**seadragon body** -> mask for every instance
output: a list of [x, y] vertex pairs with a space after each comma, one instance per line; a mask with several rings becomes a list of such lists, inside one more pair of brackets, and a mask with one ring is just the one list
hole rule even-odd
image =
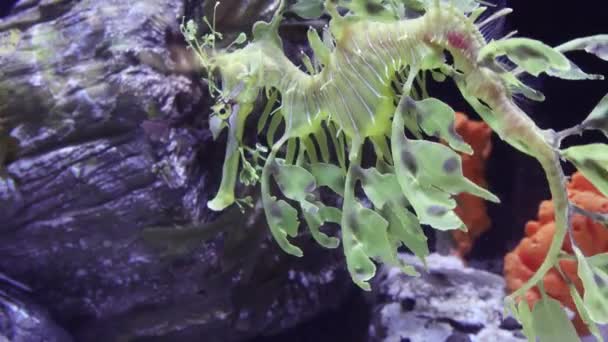
[[[401, 265], [406, 273], [415, 273], [409, 266], [401, 264], [396, 255], [397, 246], [404, 244], [422, 258], [429, 252], [419, 224], [427, 224], [441, 230], [465, 228], [453, 211], [456, 205], [453, 195], [468, 192], [492, 201], [499, 201], [496, 197], [463, 177], [459, 158], [453, 150], [471, 154], [470, 148], [454, 131], [454, 112], [441, 101], [426, 96], [422, 76], [430, 72], [452, 78], [467, 101], [504, 141], [537, 160], [544, 169], [555, 207], [556, 233], [547, 256], [540, 268], [512, 298], [518, 297], [537, 284], [557, 262], [562, 243], [568, 232], [570, 211], [560, 159], [559, 139], [553, 131], [540, 129], [514, 101], [514, 92], [536, 99], [541, 95], [520, 82], [512, 72], [495, 59], [504, 54], [533, 76], [543, 72], [572, 79], [573, 64], [560, 52], [539, 42], [518, 38], [487, 42], [476, 22], [483, 10], [476, 8], [469, 10], [437, 1], [428, 4], [420, 16], [408, 19], [387, 18], [385, 9], [373, 1], [351, 1], [352, 16], [344, 16], [338, 13], [336, 2], [328, 0], [324, 5], [332, 18], [330, 30], [334, 42], [322, 42], [314, 30], [308, 33], [318, 67], [305, 72], [285, 57], [277, 30], [283, 12], [281, 8], [270, 23], [257, 23], [253, 41], [238, 49], [209, 52], [195, 46], [208, 72], [220, 74], [220, 103], [227, 109], [220, 127], [228, 127], [228, 142], [222, 180], [217, 196], [208, 204], [211, 209], [222, 210], [235, 202], [235, 187], [240, 164], [248, 164], [241, 150], [245, 122], [261, 92], [275, 92], [281, 103], [268, 128], [270, 151], [261, 170], [262, 202], [271, 231], [278, 244], [288, 253], [301, 257], [302, 251], [287, 240], [297, 235], [299, 219], [298, 212], [292, 205], [271, 195], [271, 179], [275, 180], [285, 197], [300, 204], [301, 212], [315, 239], [325, 247], [337, 247], [337, 240], [322, 233], [319, 228], [326, 222], [340, 223], [347, 264], [355, 282], [363, 288], [370, 288], [367, 282], [375, 273], [374, 259]], [[322, 204], [316, 191], [322, 185], [344, 197], [341, 209]], [[376, 168], [363, 168], [361, 151], [364, 144], [371, 144], [376, 152]], [[364, 207], [354, 194], [359, 183], [372, 204], [371, 208]], [[422, 139], [424, 135], [439, 138], [447, 142], [452, 149], [439, 143]], [[284, 125], [280, 137], [275, 143], [274, 135], [282, 121]], [[406, 128], [415, 138], [405, 135]], [[453, 59], [446, 61], [447, 52]], [[338, 158], [337, 166], [330, 162]]]

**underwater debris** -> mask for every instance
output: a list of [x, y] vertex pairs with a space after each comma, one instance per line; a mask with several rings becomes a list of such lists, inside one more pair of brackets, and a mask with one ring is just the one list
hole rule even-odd
[[[547, 251], [555, 233], [554, 208], [551, 201], [544, 201], [539, 205], [538, 219], [530, 221], [525, 226], [525, 236], [514, 250], [505, 256], [504, 272], [508, 290], [513, 291], [519, 288], [533, 273], [545, 258]], [[588, 257], [603, 253], [608, 252], [608, 229], [602, 224], [580, 214], [575, 214], [572, 219], [573, 231], [574, 238], [584, 255]], [[589, 211], [601, 213], [608, 213], [608, 198], [604, 196], [580, 173], [575, 173], [568, 185], [568, 192], [570, 201], [579, 207]], [[570, 292], [567, 279], [563, 277], [557, 269], [553, 269], [544, 277], [543, 284], [548, 295], [558, 300], [572, 311], [576, 313], [576, 306]], [[584, 292], [581, 280], [577, 274], [578, 270], [570, 238], [566, 238], [561, 250], [572, 258], [563, 258], [559, 263], [562, 272], [576, 287], [579, 292]], [[581, 336], [590, 332], [578, 312], [572, 321]], [[531, 307], [541, 298], [540, 290], [536, 287], [527, 291], [526, 298]]]

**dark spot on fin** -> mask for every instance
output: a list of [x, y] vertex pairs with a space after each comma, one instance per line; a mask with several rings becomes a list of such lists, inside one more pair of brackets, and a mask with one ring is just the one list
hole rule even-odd
[[280, 171], [279, 168], [279, 164], [275, 161], [269, 165], [269, 170], [270, 174], [277, 176]]
[[415, 100], [408, 96], [407, 96], [405, 100], [405, 103], [404, 110], [408, 111], [411, 110], [415, 109], [417, 106], [417, 104]]
[[448, 159], [443, 163], [443, 170], [447, 173], [452, 173], [458, 170], [459, 163], [458, 158], [454, 157], [452, 157]]
[[439, 217], [443, 216], [449, 211], [445, 208], [440, 206], [435, 205], [431, 205], [433, 206], [428, 207], [427, 212], [429, 215]]
[[377, 3], [374, 1], [368, 0], [366, 3], [365, 7], [367, 12], [370, 14], [377, 14], [381, 12], [385, 9], [381, 4]]
[[279, 202], [273, 201], [270, 206], [270, 210], [269, 211], [271, 216], [272, 216], [276, 218], [282, 218], [282, 211], [278, 203]]
[[357, 232], [358, 234], [359, 228], [356, 215], [351, 213], [352, 214], [347, 215], [345, 219], [347, 224], [351, 229], [356, 236]]
[[316, 186], [315, 182], [310, 182], [310, 183], [306, 185], [304, 191], [308, 193], [309, 193], [315, 190]]
[[408, 169], [411, 173], [415, 175], [417, 173], [418, 167], [417, 163], [413, 154], [406, 150], [402, 150], [401, 155], [402, 163], [406, 169]]
[[582, 161], [583, 166], [594, 171], [596, 174], [601, 175], [602, 178], [608, 179], [608, 170], [605, 169], [594, 160], [592, 159], [586, 159]]
[[544, 61], [549, 61], [548, 58], [537, 50], [524, 45], [519, 47], [514, 51], [516, 55], [517, 55], [522, 58], [532, 58], [546, 60]]

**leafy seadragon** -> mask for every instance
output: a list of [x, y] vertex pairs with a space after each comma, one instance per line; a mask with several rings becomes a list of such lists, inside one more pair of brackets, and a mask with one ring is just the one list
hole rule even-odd
[[[285, 56], [278, 32], [284, 10], [283, 2], [270, 23], [258, 21], [253, 28], [253, 40], [245, 44], [243, 34], [226, 49], [215, 49], [215, 41], [222, 36], [210, 25], [212, 32], [199, 39], [196, 24], [190, 22], [182, 26], [183, 33], [206, 71], [210, 88], [219, 98], [209, 122], [215, 137], [227, 127], [228, 139], [220, 189], [208, 207], [220, 211], [235, 203], [241, 205], [248, 201], [235, 198], [235, 187], [241, 166], [240, 180], [247, 186], [261, 182], [261, 198], [271, 233], [281, 248], [291, 255], [302, 256], [302, 250], [288, 240], [298, 235], [299, 217], [303, 218], [315, 240], [324, 247], [337, 248], [340, 240], [321, 232], [324, 223], [338, 223], [341, 228], [341, 239], [348, 268], [355, 283], [367, 291], [376, 269], [373, 259], [401, 267], [405, 273], [416, 275], [415, 269], [397, 259], [397, 249], [403, 244], [423, 260], [430, 253], [420, 225], [428, 225], [440, 230], [467, 229], [455, 213], [455, 194], [466, 192], [497, 203], [497, 197], [463, 177], [460, 158], [456, 152], [472, 153], [471, 149], [454, 130], [454, 111], [446, 104], [428, 95], [425, 85], [428, 74], [439, 82], [451, 77], [467, 101], [502, 139], [520, 151], [536, 159], [545, 171], [555, 207], [556, 233], [547, 256], [535, 274], [507, 300], [514, 313], [522, 322], [529, 337], [552, 338], [543, 327], [551, 319], [561, 325], [552, 329], [567, 329], [572, 326], [557, 302], [545, 296], [531, 312], [527, 305], [515, 305], [515, 300], [535, 285], [542, 288], [542, 277], [557, 264], [573, 210], [580, 210], [569, 203], [560, 158], [570, 159], [604, 194], [608, 193], [608, 145], [598, 144], [560, 149], [562, 139], [585, 129], [599, 129], [608, 135], [608, 95], [581, 125], [560, 133], [539, 128], [513, 100], [517, 93], [537, 101], [545, 99], [541, 93], [523, 84], [517, 77], [524, 73], [536, 76], [542, 73], [567, 79], [598, 79], [602, 76], [586, 74], [562, 53], [583, 49], [608, 61], [608, 35], [600, 35], [576, 40], [554, 48], [532, 39], [507, 37], [487, 42], [479, 29], [511, 11], [506, 8], [480, 20], [486, 9], [475, 1], [403, 0], [299, 1], [292, 9], [313, 17], [326, 11], [332, 18], [322, 38], [311, 28], [307, 34], [315, 59], [303, 58], [308, 71], [303, 71]], [[608, 323], [608, 255], [595, 263], [575, 248], [581, 278], [585, 284], [584, 300], [579, 294], [579, 310], [589, 323]], [[258, 133], [266, 128], [269, 151], [259, 145], [256, 149], [243, 145], [244, 124], [261, 92], [269, 102], [258, 122]], [[326, 205], [320, 200], [319, 187], [327, 187], [343, 198], [341, 208]], [[361, 150], [366, 143], [373, 146], [376, 167], [363, 167]], [[372, 205], [363, 205], [354, 192], [359, 184]], [[272, 181], [276, 183], [287, 201], [271, 195]], [[509, 68], [499, 61], [505, 56], [517, 67]], [[450, 147], [434, 140], [429, 137], [444, 140]], [[572, 335], [564, 330], [560, 340]], [[281, 103], [277, 110], [272, 111], [274, 103]]]

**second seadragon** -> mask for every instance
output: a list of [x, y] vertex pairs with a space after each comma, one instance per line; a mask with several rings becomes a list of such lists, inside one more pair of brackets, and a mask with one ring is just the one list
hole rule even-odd
[[[561, 149], [562, 139], [587, 129], [598, 129], [608, 136], [608, 95], [582, 124], [562, 132], [541, 129], [514, 101], [514, 96], [524, 96], [533, 100], [544, 101], [544, 95], [520, 82], [520, 76], [545, 74], [571, 80], [602, 79], [599, 75], [586, 74], [563, 54], [582, 49], [608, 61], [608, 34], [581, 38], [553, 48], [533, 39], [508, 37], [487, 42], [480, 30], [485, 25], [511, 12], [507, 8], [485, 17], [486, 8], [475, 1], [403, 0], [300, 1], [293, 9], [316, 10], [332, 17], [322, 37], [312, 27], [307, 34], [315, 59], [304, 58], [305, 72], [286, 58], [278, 32], [285, 6], [281, 3], [271, 22], [256, 22], [251, 43], [242, 35], [226, 48], [216, 50], [215, 43], [221, 36], [211, 24], [211, 33], [199, 37], [193, 21], [182, 26], [182, 31], [205, 71], [211, 92], [218, 98], [209, 122], [215, 137], [227, 127], [228, 139], [220, 189], [208, 207], [218, 211], [248, 202], [235, 196], [237, 178], [246, 185], [261, 184], [261, 198], [271, 233], [283, 251], [301, 257], [302, 251], [287, 239], [297, 236], [301, 217], [317, 242], [327, 248], [337, 248], [341, 240], [320, 231], [325, 223], [339, 223], [346, 262], [355, 283], [365, 290], [376, 271], [374, 260], [400, 266], [407, 274], [416, 275], [415, 270], [398, 259], [396, 250], [403, 244], [423, 260], [430, 253], [421, 224], [442, 230], [467, 229], [455, 213], [455, 195], [466, 192], [497, 203], [499, 198], [464, 177], [458, 152], [472, 153], [471, 149], [454, 130], [455, 113], [450, 106], [429, 95], [425, 86], [428, 76], [439, 82], [452, 78], [464, 98], [498, 136], [518, 150], [536, 159], [544, 169], [554, 205], [556, 232], [546, 257], [534, 275], [506, 300], [515, 316], [521, 321], [528, 338], [552, 341], [555, 332], [561, 341], [576, 336], [560, 304], [542, 291], [542, 277], [559, 263], [561, 246], [570, 229], [571, 213], [584, 211], [569, 202], [560, 159], [570, 160], [603, 193], [608, 195], [608, 144], [594, 144]], [[595, 334], [595, 323], [608, 323], [608, 258], [587, 257], [573, 245], [585, 291], [573, 294], [579, 312]], [[259, 145], [254, 148], [243, 145], [245, 123], [261, 93], [268, 102], [257, 126], [259, 132], [266, 130], [269, 150]], [[519, 297], [537, 285], [544, 295], [532, 311]], [[322, 202], [319, 189], [327, 187], [343, 198], [340, 208]], [[366, 169], [361, 152], [365, 144], [372, 146], [376, 157]], [[355, 191], [360, 186], [371, 205], [363, 205]], [[273, 180], [287, 201], [271, 195]], [[585, 213], [596, 219], [607, 221], [601, 214]], [[505, 57], [512, 62], [508, 65], [500, 60]], [[556, 327], [543, 329], [548, 322]]]

